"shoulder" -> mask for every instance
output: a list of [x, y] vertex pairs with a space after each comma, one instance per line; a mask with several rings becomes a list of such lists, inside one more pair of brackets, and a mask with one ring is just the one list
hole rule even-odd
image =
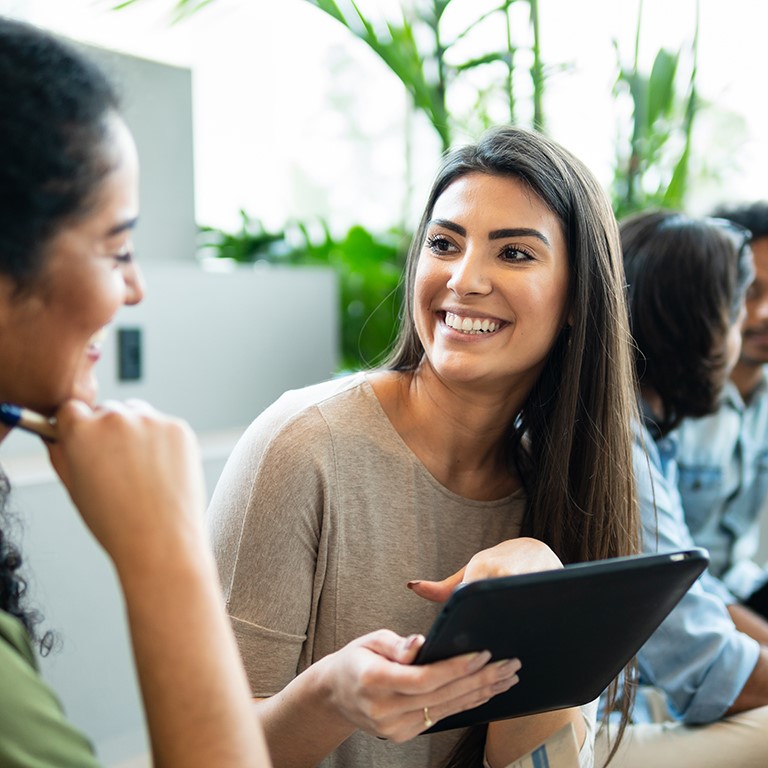
[[303, 388], [286, 392], [258, 416], [245, 431], [236, 451], [241, 453], [245, 451], [260, 454], [268, 447], [299, 442], [304, 448], [317, 444], [311, 440], [329, 431], [329, 418], [338, 419], [340, 413], [352, 421], [355, 407], [364, 399], [365, 379], [361, 373], [331, 380]]
[[91, 746], [86, 738], [67, 721], [57, 697], [41, 678], [37, 670], [35, 657], [27, 634], [19, 621], [0, 610], [0, 684], [0, 765], [47, 765], [88, 767], [97, 765]]
[[241, 437], [230, 456], [217, 486], [217, 497], [223, 488], [237, 488], [239, 494], [249, 493], [252, 486], [274, 480], [284, 487], [292, 482], [292, 478], [308, 487], [313, 486], [312, 477], [319, 484], [337, 462], [339, 450], [347, 455], [359, 441], [354, 439], [355, 432], [364, 434], [369, 444], [372, 431], [371, 420], [376, 418], [375, 397], [363, 374], [355, 374], [285, 393], [255, 419]]
[[6, 653], [11, 651], [27, 662], [33, 669], [37, 669], [37, 661], [31, 645], [28, 633], [20, 621], [4, 611], [0, 610], [0, 648], [4, 648]]

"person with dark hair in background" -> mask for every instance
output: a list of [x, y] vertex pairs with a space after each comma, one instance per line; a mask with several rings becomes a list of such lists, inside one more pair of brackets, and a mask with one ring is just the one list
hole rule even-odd
[[678, 483], [687, 525], [694, 541], [710, 551], [709, 572], [722, 582], [732, 617], [740, 629], [763, 643], [768, 643], [768, 587], [761, 591], [768, 580], [768, 569], [756, 562], [761, 517], [768, 513], [768, 380], [765, 367], [768, 362], [768, 202], [762, 202], [719, 208], [713, 213], [751, 231], [755, 277], [746, 295], [746, 318], [743, 325], [741, 354], [724, 389], [717, 411], [709, 416], [684, 421], [677, 432], [679, 476]]
[[[119, 114], [114, 92], [100, 71], [69, 45], [29, 25], [0, 17], [0, 402], [5, 423], [0, 425], [0, 441], [8, 435], [14, 422], [48, 434], [50, 459], [83, 519], [113, 561], [124, 593], [155, 767], [271, 766], [221, 599], [220, 588], [202, 524], [205, 500], [199, 451], [190, 427], [141, 403], [97, 405], [94, 370], [104, 329], [121, 306], [141, 302], [144, 286], [132, 253], [131, 233], [138, 215], [137, 155], [131, 136]], [[40, 766], [81, 768], [98, 764], [88, 739], [68, 722], [55, 695], [39, 676], [33, 645], [35, 616], [22, 600], [25, 585], [19, 573], [20, 556], [9, 540], [4, 521], [0, 527], [0, 764], [5, 768]], [[7, 508], [8, 480], [0, 481], [0, 513]]]
[[545, 136], [512, 127], [498, 127], [474, 144], [451, 151], [442, 162], [411, 246], [405, 273], [405, 306], [395, 350], [382, 367], [285, 394], [253, 422], [229, 460], [210, 503], [210, 527], [228, 606], [275, 763], [299, 766], [434, 768], [445, 764], [502, 768], [569, 723], [576, 732], [582, 768], [593, 765], [594, 704], [503, 721], [467, 731], [447, 731], [416, 737], [444, 717], [480, 704], [517, 682], [518, 660], [490, 663], [486, 652], [421, 666], [411, 665], [424, 639], [408, 633], [426, 631], [458, 582], [636, 553], [639, 529], [631, 464], [631, 422], [636, 407], [623, 276], [615, 217], [602, 189], [582, 163]]
[[[745, 294], [754, 276], [748, 230], [722, 219], [696, 219], [676, 212], [657, 211], [638, 214], [620, 224], [643, 419], [637, 430], [633, 459], [647, 551], [671, 551], [694, 547], [677, 487], [676, 428], [690, 418], [714, 413], [729, 374], [739, 355]], [[768, 651], [734, 624], [722, 584], [706, 571], [637, 654], [641, 684], [628, 730], [614, 760], [616, 768], [644, 768], [649, 765], [719, 766], [727, 764], [744, 768], [764, 766], [768, 748], [768, 662]], [[611, 747], [610, 728], [598, 733], [597, 756], [605, 755]]]

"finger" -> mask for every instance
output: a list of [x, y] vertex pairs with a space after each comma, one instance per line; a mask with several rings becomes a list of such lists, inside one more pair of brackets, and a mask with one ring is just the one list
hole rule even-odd
[[55, 416], [56, 420], [57, 440], [45, 442], [52, 465], [65, 484], [69, 473], [64, 458], [66, 442], [76, 426], [85, 421], [93, 418], [93, 411], [89, 405], [80, 400], [70, 399], [62, 404], [57, 410]]
[[[518, 659], [498, 661], [488, 665], [477, 675], [450, 684], [423, 699], [425, 701], [429, 700], [433, 703], [427, 703], [431, 720], [435, 723], [442, 719], [482, 705], [494, 697], [508, 690], [518, 683], [521, 665]], [[423, 714], [423, 706], [419, 711]], [[423, 726], [421, 730], [427, 730]]]
[[408, 712], [400, 716], [398, 723], [381, 729], [390, 740], [399, 743], [410, 739], [427, 730], [442, 719], [482, 705], [495, 696], [508, 690], [519, 682], [520, 663], [517, 659], [502, 661], [489, 665], [474, 679], [464, 681], [423, 697], [412, 697], [408, 703]]
[[444, 602], [448, 599], [455, 588], [461, 584], [464, 576], [465, 567], [441, 581], [414, 580], [407, 583], [407, 587], [420, 597], [435, 602]]
[[55, 417], [60, 431], [66, 432], [70, 429], [72, 425], [83, 419], [87, 419], [92, 417], [94, 412], [92, 408], [86, 403], [80, 400], [71, 399], [64, 402], [57, 410]]
[[390, 661], [396, 662], [400, 664], [411, 664], [424, 640], [423, 636], [419, 635], [401, 636], [390, 630], [383, 629], [368, 634], [358, 639], [359, 644]]
[[389, 690], [395, 692], [406, 700], [410, 697], [420, 696], [433, 693], [457, 680], [472, 676], [488, 664], [491, 657], [489, 650], [460, 655], [441, 661], [425, 665], [408, 665], [398, 664], [372, 668], [367, 683], [372, 688]]
[[124, 401], [126, 406], [132, 410], [141, 414], [152, 415], [158, 415], [159, 413], [156, 408], [146, 401], [138, 398], [129, 398]]
[[419, 651], [423, 645], [425, 640], [424, 636], [419, 634], [414, 634], [402, 639], [396, 657], [391, 660], [406, 665], [411, 665], [417, 656]]

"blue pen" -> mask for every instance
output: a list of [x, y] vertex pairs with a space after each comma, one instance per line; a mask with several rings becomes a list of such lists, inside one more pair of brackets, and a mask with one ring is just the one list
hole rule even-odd
[[54, 441], [58, 438], [55, 421], [47, 418], [29, 409], [8, 403], [0, 403], [0, 422], [11, 427], [18, 427], [38, 435], [49, 441]]

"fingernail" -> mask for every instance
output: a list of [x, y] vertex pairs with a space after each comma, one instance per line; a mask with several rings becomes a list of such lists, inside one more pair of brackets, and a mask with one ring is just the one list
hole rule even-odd
[[411, 589], [415, 586], [421, 583], [421, 580], [412, 580], [407, 582], [407, 588]]
[[495, 694], [501, 693], [508, 690], [519, 682], [519, 678], [517, 675], [513, 675], [513, 676], [499, 681], [494, 684], [492, 688]]
[[423, 635], [417, 634], [412, 634], [405, 639], [404, 648], [407, 651], [413, 649], [416, 645], [420, 645], [424, 639]]
[[490, 651], [484, 650], [486, 651], [479, 652], [469, 655], [467, 662], [467, 668], [469, 672], [474, 672], [479, 670], [485, 666], [491, 657]]
[[521, 667], [521, 662], [517, 659], [507, 659], [505, 660], [497, 661], [492, 665], [495, 669], [499, 677], [502, 678], [511, 674], [517, 673]]

